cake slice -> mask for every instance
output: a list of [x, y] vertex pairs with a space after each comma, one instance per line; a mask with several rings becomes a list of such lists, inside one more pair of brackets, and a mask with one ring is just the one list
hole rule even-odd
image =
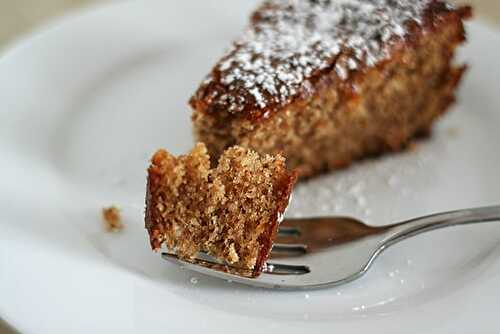
[[455, 98], [454, 92], [466, 67], [453, 65], [455, 48], [465, 40], [463, 20], [471, 16], [471, 7], [455, 7], [443, 1], [430, 0], [270, 0], [264, 2], [252, 15], [248, 28], [214, 67], [189, 102], [194, 110], [192, 117], [197, 139], [205, 143], [211, 156], [219, 157], [227, 146], [238, 145], [269, 154], [284, 153], [289, 167], [298, 169], [301, 176], [311, 176], [323, 171], [346, 166], [354, 160], [388, 151], [396, 151], [405, 147], [412, 138], [429, 132], [434, 121], [446, 111]]
[[151, 165], [148, 170], [148, 180], [146, 202], [146, 227], [149, 233], [152, 248], [157, 252], [163, 244], [182, 258], [188, 260], [194, 258], [200, 252], [205, 252], [235, 268], [247, 270], [255, 276], [259, 273], [269, 255], [278, 226], [288, 204], [292, 188], [296, 180], [296, 173], [287, 171], [284, 158], [280, 156], [260, 156], [254, 151], [240, 147], [231, 147], [222, 154], [216, 168], [210, 169], [210, 159], [204, 144], [199, 143], [190, 153], [176, 158], [163, 149], [154, 154]]

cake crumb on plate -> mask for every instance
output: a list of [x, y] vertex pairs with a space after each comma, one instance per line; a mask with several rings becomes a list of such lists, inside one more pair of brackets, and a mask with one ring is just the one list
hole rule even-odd
[[124, 227], [123, 223], [122, 222], [120, 211], [116, 206], [109, 206], [111, 207], [106, 207], [102, 209], [102, 214], [105, 227], [108, 232], [117, 232], [121, 231]]

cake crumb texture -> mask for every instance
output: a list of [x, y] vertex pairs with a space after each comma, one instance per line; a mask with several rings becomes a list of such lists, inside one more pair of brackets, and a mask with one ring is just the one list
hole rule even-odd
[[455, 99], [455, 91], [467, 66], [454, 64], [455, 49], [466, 40], [463, 20], [471, 16], [471, 7], [455, 7], [439, 0], [347, 0], [343, 1], [313, 0], [272, 0], [264, 2], [252, 15], [249, 27], [215, 66], [189, 102], [194, 110], [192, 118], [197, 139], [205, 143], [211, 156], [218, 157], [228, 147], [237, 145], [253, 149], [262, 154], [284, 154], [289, 168], [298, 169], [301, 177], [310, 177], [322, 172], [347, 166], [355, 160], [383, 153], [402, 150], [415, 138], [431, 131], [433, 123], [446, 112]]
[[146, 227], [149, 233], [152, 248], [157, 252], [164, 243], [168, 249], [175, 251], [180, 258], [193, 259], [201, 250], [234, 267], [260, 271], [269, 254], [278, 225], [278, 220], [286, 208], [293, 185], [296, 179], [296, 173], [287, 171], [284, 158], [280, 156], [261, 156], [254, 151], [240, 147], [231, 147], [222, 154], [215, 169], [210, 167], [210, 158], [204, 144], [198, 143], [189, 154], [175, 157], [163, 149], [155, 153], [148, 171], [148, 181], [146, 203]]

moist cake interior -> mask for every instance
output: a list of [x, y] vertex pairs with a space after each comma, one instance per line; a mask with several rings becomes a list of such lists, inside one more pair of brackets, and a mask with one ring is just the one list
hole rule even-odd
[[309, 177], [328, 170], [344, 167], [358, 159], [390, 151], [398, 151], [406, 147], [413, 138], [430, 132], [433, 124], [455, 100], [455, 90], [466, 67], [454, 64], [455, 49], [465, 40], [463, 20], [471, 16], [471, 7], [454, 7], [442, 1], [430, 0], [377, 0], [313, 1], [270, 0], [265, 2], [252, 14], [250, 25], [208, 75], [190, 101], [193, 110], [193, 123], [198, 140], [205, 142], [211, 155], [217, 158], [227, 146], [238, 145], [250, 148], [262, 153], [274, 154], [281, 152], [287, 159], [288, 167], [298, 169], [302, 177]]
[[297, 175], [286, 170], [284, 157], [278, 156], [260, 156], [256, 152], [240, 147], [228, 148], [220, 158], [216, 168], [211, 169], [209, 156], [204, 144], [199, 143], [189, 154], [178, 157], [173, 156], [163, 149], [154, 154], [149, 170], [146, 221], [150, 235], [152, 248], [158, 251], [163, 243], [181, 258], [190, 259], [195, 257], [201, 250], [237, 268], [251, 269], [258, 272], [268, 257], [279, 222], [287, 206], [291, 190]]

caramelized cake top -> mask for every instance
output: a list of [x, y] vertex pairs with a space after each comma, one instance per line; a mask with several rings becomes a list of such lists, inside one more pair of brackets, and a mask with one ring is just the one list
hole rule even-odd
[[216, 65], [204, 81], [190, 102], [194, 109], [210, 112], [224, 111], [234, 115], [244, 115], [254, 119], [269, 116], [277, 109], [289, 103], [298, 96], [310, 94], [317, 79], [323, 72], [334, 70], [339, 80], [346, 80], [352, 71], [374, 66], [378, 63], [390, 57], [390, 52], [392, 46], [406, 39], [411, 33], [411, 27], [431, 26], [440, 13], [454, 11], [453, 7], [443, 2], [435, 0], [267, 0], [252, 15], [251, 24]]

